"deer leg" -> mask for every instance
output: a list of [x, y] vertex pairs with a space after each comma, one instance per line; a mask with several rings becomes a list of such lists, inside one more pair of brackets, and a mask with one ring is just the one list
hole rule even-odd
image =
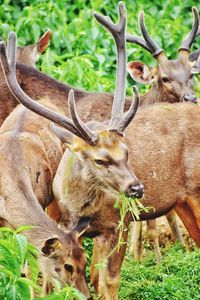
[[135, 259], [138, 260], [141, 258], [142, 254], [142, 222], [136, 221], [133, 223], [133, 227], [132, 229], [130, 245], [129, 254], [133, 256], [134, 256]]
[[94, 285], [94, 287], [100, 298], [101, 299], [111, 300], [113, 298], [110, 298], [107, 288], [106, 283], [106, 276], [107, 268], [106, 266], [110, 248], [110, 238], [107, 234], [103, 234], [95, 238], [93, 250], [93, 255], [92, 260], [91, 271], [90, 273], [91, 281]]
[[[120, 275], [121, 267], [125, 254], [127, 244], [128, 234], [128, 228], [130, 223], [130, 219], [128, 215], [124, 221], [124, 230], [122, 236], [122, 241], [120, 248], [117, 247], [119, 239], [119, 233], [117, 228], [116, 227], [115, 233], [109, 235], [109, 241], [106, 246], [108, 251], [107, 252], [107, 256], [108, 258], [106, 268], [101, 274], [101, 268], [99, 271], [99, 285], [98, 290], [101, 298], [107, 300], [118, 300], [118, 292], [120, 281]], [[103, 285], [102, 287], [102, 283], [103, 281]]]
[[199, 196], [187, 196], [186, 201], [191, 209], [196, 219], [197, 225], [198, 223], [199, 231], [200, 229], [200, 201]]
[[194, 240], [198, 247], [200, 247], [200, 230], [193, 212], [188, 204], [184, 201], [180, 201], [176, 204], [175, 209], [175, 210], [177, 214], [180, 218], [184, 224], [187, 230], [191, 236], [193, 240]]
[[[123, 233], [122, 238], [122, 242], [123, 242], [120, 248], [115, 250], [108, 260], [106, 278], [106, 284], [109, 296], [108, 300], [109, 299], [116, 300], [118, 299], [118, 292], [120, 281], [120, 273], [126, 250], [128, 235], [128, 226], [126, 226], [126, 228]], [[109, 250], [115, 249], [118, 242], [119, 236], [118, 232], [112, 237], [111, 244], [111, 249]], [[128, 225], [130, 224], [125, 224]]]
[[166, 217], [172, 232], [173, 237], [175, 241], [179, 241], [179, 243], [185, 246], [185, 243], [181, 233], [180, 229], [178, 225], [178, 222], [176, 214], [174, 210], [171, 210], [170, 212], [166, 214]]
[[96, 265], [98, 264], [98, 252], [99, 248], [98, 237], [94, 239], [93, 251], [92, 256], [92, 260], [90, 270], [90, 280], [93, 285], [96, 292], [98, 292], [98, 287], [99, 275], [99, 271]]
[[150, 243], [153, 244], [157, 264], [160, 264], [162, 260], [162, 255], [160, 251], [159, 242], [158, 232], [156, 226], [156, 219], [151, 219], [153, 220], [148, 220], [147, 223], [148, 235]]

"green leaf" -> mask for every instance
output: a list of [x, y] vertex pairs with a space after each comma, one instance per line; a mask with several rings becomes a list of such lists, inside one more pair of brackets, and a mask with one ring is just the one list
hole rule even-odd
[[27, 250], [27, 238], [24, 236], [20, 234], [16, 234], [15, 237], [16, 244], [19, 250], [20, 260], [22, 266], [24, 263]]
[[28, 230], [30, 230], [34, 228], [34, 226], [23, 225], [23, 226], [18, 227], [16, 231], [14, 232], [18, 233]]
[[17, 271], [18, 273], [18, 269], [19, 267], [15, 258], [16, 257], [13, 257], [12, 253], [5, 245], [1, 244], [0, 245], [0, 258], [2, 257], [6, 263], [7, 264], [7, 268], [12, 271], [15, 272]]

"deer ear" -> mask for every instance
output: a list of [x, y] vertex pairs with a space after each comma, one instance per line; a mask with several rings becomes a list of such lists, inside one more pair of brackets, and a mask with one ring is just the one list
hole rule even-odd
[[88, 228], [89, 230], [91, 219], [90, 217], [82, 217], [78, 222], [74, 228], [73, 230], [77, 238], [77, 239], [81, 237]]
[[47, 257], [51, 255], [54, 251], [60, 248], [61, 244], [58, 238], [53, 238], [49, 239], [45, 241], [43, 246], [41, 250], [42, 254]]
[[141, 62], [137, 61], [132, 61], [127, 64], [127, 70], [130, 75], [133, 79], [135, 81], [139, 83], [146, 84], [148, 84], [152, 82], [153, 78], [153, 73], [151, 69], [148, 66]]
[[62, 128], [58, 126], [53, 123], [50, 123], [50, 128], [53, 133], [60, 139], [62, 143], [66, 143], [70, 148], [70, 146], [72, 143], [72, 142], [74, 135], [65, 129]]
[[52, 33], [49, 29], [47, 32], [46, 31], [42, 37], [41, 37], [37, 43], [37, 52], [41, 54], [46, 50], [49, 45], [51, 37], [52, 37]]

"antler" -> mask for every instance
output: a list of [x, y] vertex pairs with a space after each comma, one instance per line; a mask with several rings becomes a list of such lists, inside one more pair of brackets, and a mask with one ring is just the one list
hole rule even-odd
[[[198, 49], [194, 51], [189, 55], [189, 60], [192, 61], [192, 62], [197, 60], [200, 54], [200, 49]], [[196, 36], [197, 38], [200, 34], [200, 26], [199, 26]]]
[[130, 107], [128, 111], [125, 113], [123, 118], [118, 127], [118, 131], [121, 132], [123, 132], [127, 127], [130, 123], [134, 117], [136, 113], [139, 106], [140, 100], [140, 98], [138, 90], [136, 86], [133, 86], [134, 98]]
[[195, 38], [200, 34], [199, 29], [199, 15], [198, 11], [196, 7], [192, 7], [193, 17], [193, 25], [191, 30], [183, 41], [180, 48], [179, 49], [180, 53], [182, 51], [187, 51], [189, 52], [193, 42], [194, 42]]
[[113, 130], [113, 129], [118, 131], [122, 133], [128, 125], [132, 119], [135, 113], [133, 110], [134, 105], [131, 105], [129, 111], [125, 114], [123, 113], [124, 109], [125, 96], [126, 90], [126, 36], [125, 38], [126, 32], [126, 8], [124, 2], [119, 2], [118, 6], [119, 12], [118, 21], [116, 25], [107, 17], [105, 17], [95, 12], [94, 15], [97, 21], [107, 29], [112, 35], [115, 41], [117, 52], [117, 64], [116, 79], [116, 83], [113, 103], [111, 119], [109, 123], [109, 128]]
[[70, 89], [68, 103], [69, 101], [69, 107], [73, 122], [68, 118], [43, 106], [36, 101], [32, 99], [27, 95], [24, 92], [19, 85], [16, 78], [16, 34], [10, 31], [8, 39], [7, 54], [6, 56], [6, 47], [4, 42], [0, 42], [0, 53], [1, 65], [9, 88], [14, 97], [21, 103], [29, 109], [38, 114], [60, 125], [77, 136], [85, 140], [88, 144], [95, 145], [97, 141], [97, 136], [93, 133], [90, 130], [79, 118], [75, 108], [74, 91]]
[[158, 47], [158, 46], [152, 39], [148, 33], [147, 29], [144, 22], [144, 12], [140, 12], [139, 17], [139, 25], [144, 39], [143, 39], [139, 37], [128, 34], [126, 36], [126, 41], [129, 42], [134, 43], [139, 45], [145, 49], [152, 54], [155, 58], [159, 56], [163, 51], [164, 50]]

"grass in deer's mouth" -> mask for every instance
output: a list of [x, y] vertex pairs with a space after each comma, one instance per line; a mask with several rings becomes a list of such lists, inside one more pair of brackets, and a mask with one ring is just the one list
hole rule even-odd
[[128, 197], [123, 193], [124, 194], [120, 194], [115, 203], [114, 208], [115, 208], [119, 209], [120, 219], [118, 226], [119, 233], [119, 237], [117, 247], [118, 252], [123, 243], [123, 234], [124, 230], [128, 230], [125, 227], [124, 222], [126, 214], [129, 213], [131, 214], [133, 220], [135, 221], [139, 220], [139, 216], [141, 212], [149, 212], [147, 211], [151, 208], [147, 207], [143, 207], [145, 206], [142, 204], [140, 199]]

